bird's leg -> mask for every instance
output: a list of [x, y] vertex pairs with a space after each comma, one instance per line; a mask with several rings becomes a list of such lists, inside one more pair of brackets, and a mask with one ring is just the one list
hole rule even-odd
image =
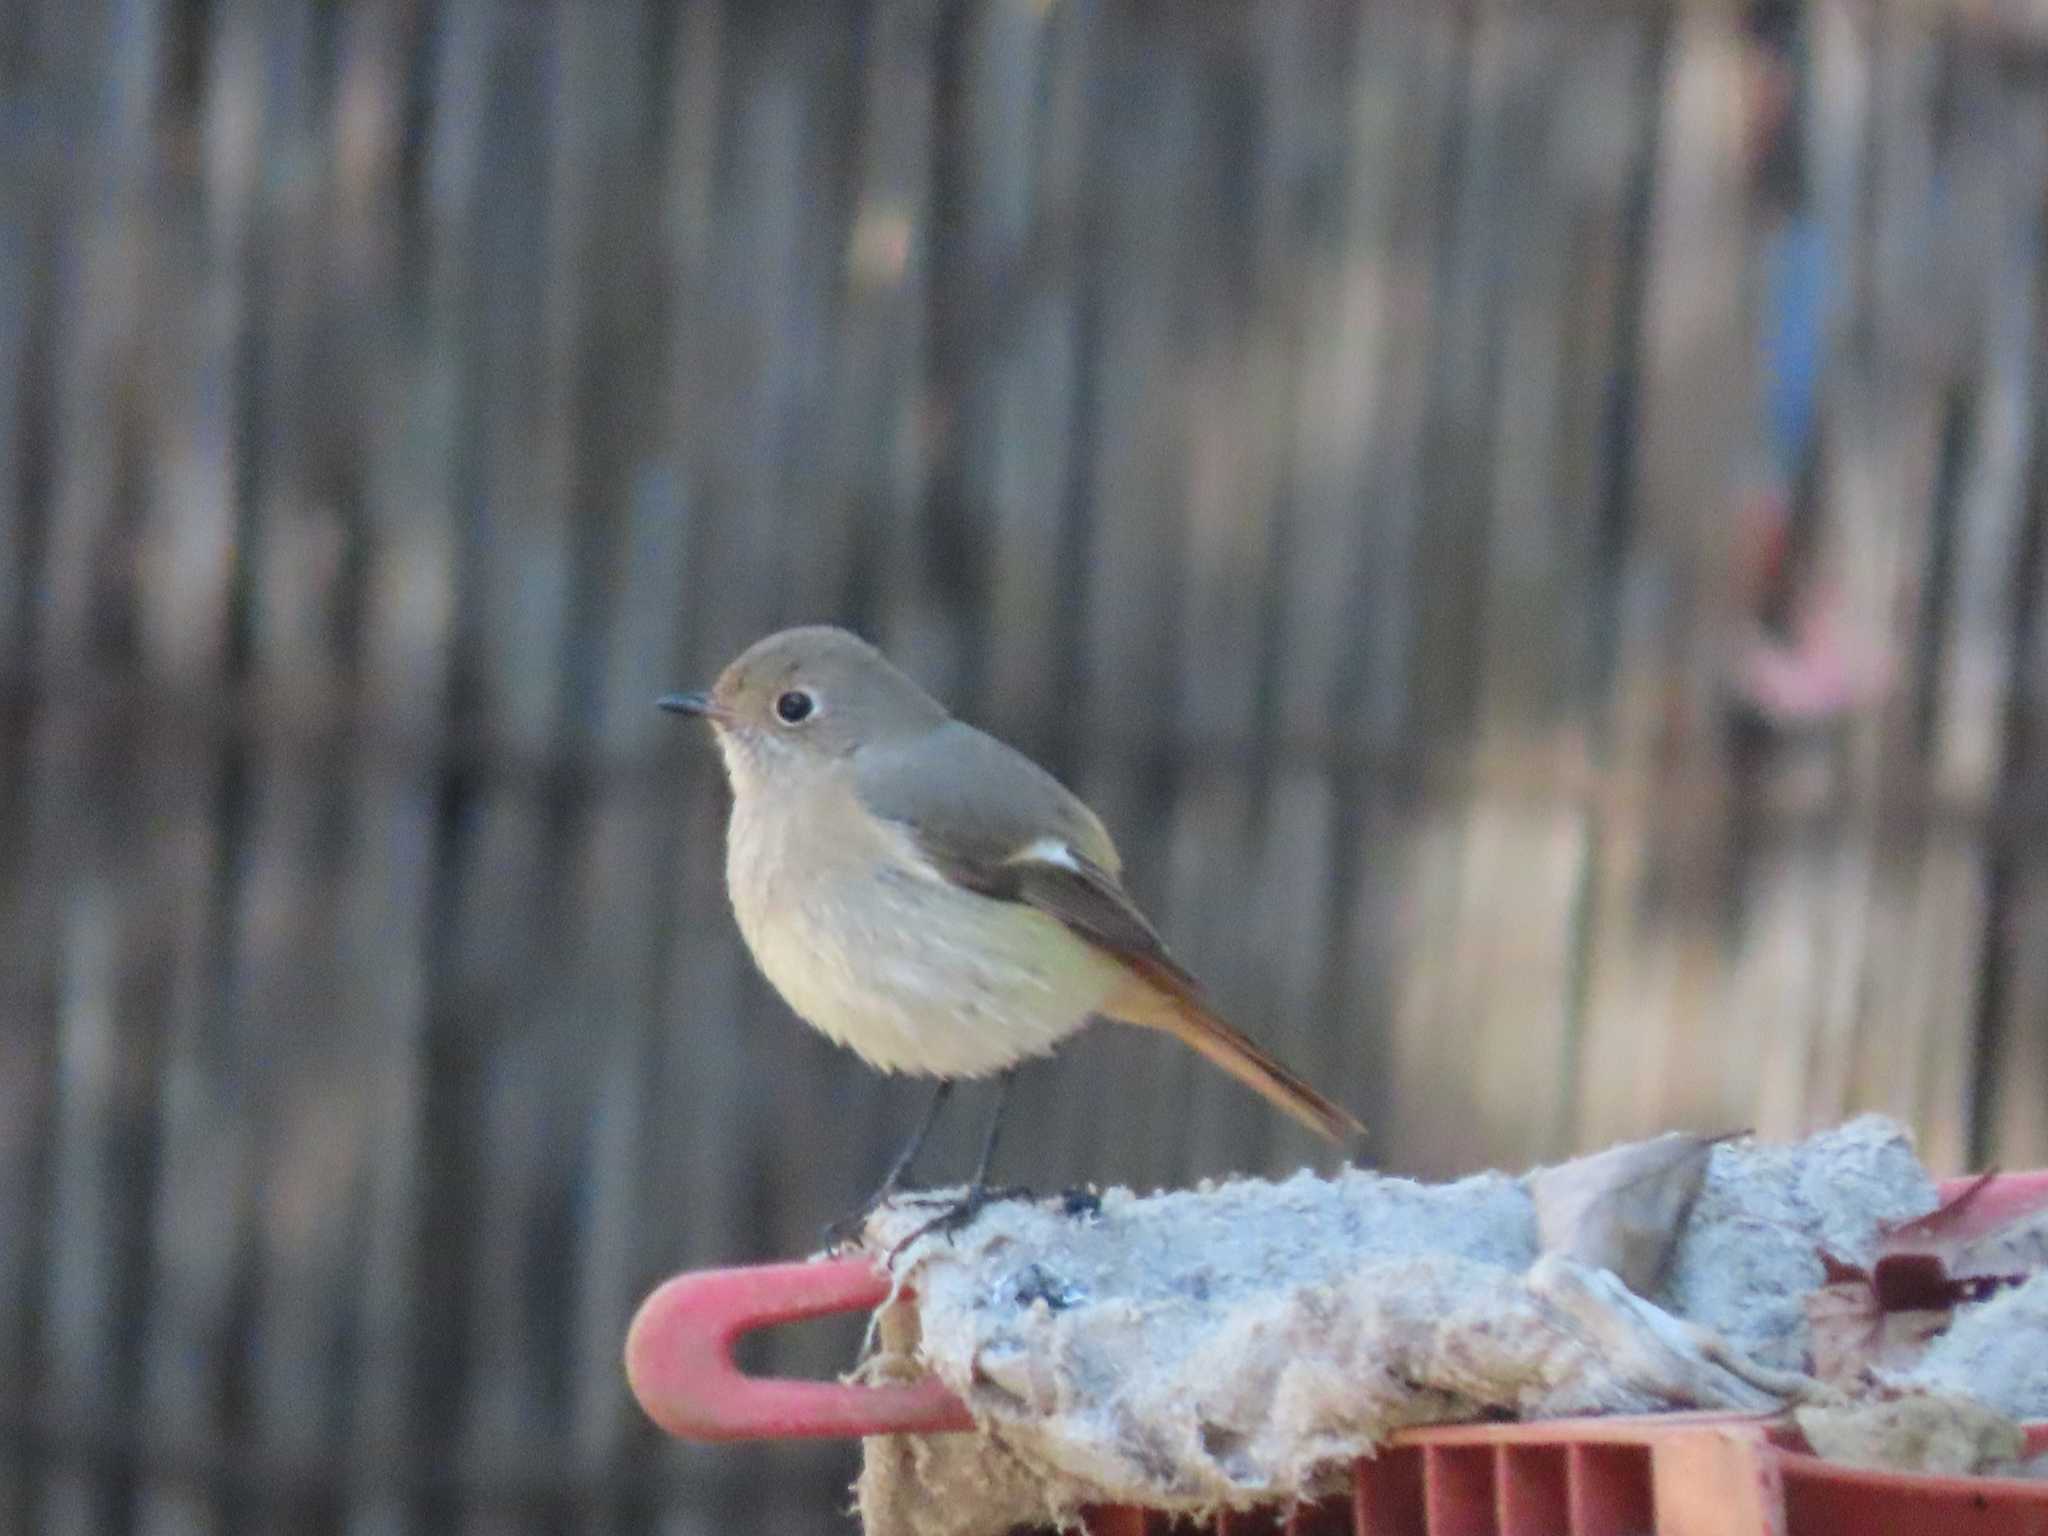
[[998, 1081], [995, 1104], [992, 1108], [983, 1144], [970, 1187], [970, 1198], [986, 1198], [986, 1182], [993, 1160], [1017, 1068], [1013, 1066], [1002, 1073]]
[[918, 1156], [950, 1094], [953, 1084], [952, 1079], [940, 1079], [937, 1084], [923, 1116], [907, 1142], [889, 1168], [883, 1180], [866, 1203], [866, 1208], [872, 1210], [894, 1193]]
[[896, 1244], [890, 1255], [891, 1259], [917, 1239], [936, 1231], [950, 1235], [968, 1226], [991, 1201], [1016, 1192], [1006, 1190], [992, 1192], [987, 1185], [987, 1178], [994, 1156], [1016, 1069], [1012, 1067], [1003, 1072], [998, 1081], [996, 1101], [991, 1114], [980, 1157], [971, 1182], [964, 1196]]
[[936, 1121], [953, 1085], [951, 1079], [940, 1079], [923, 1115], [908, 1141], [891, 1164], [881, 1183], [856, 1210], [827, 1225], [823, 1234], [828, 1248], [836, 1249], [849, 1243], [861, 1233], [869, 1216], [896, 1192], [903, 1178], [907, 1175]]

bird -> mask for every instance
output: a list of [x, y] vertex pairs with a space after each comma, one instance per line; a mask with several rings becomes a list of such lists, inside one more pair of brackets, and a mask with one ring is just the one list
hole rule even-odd
[[1050, 773], [1009, 745], [957, 718], [869, 643], [845, 629], [811, 624], [763, 637], [725, 667], [709, 691], [664, 695], [658, 707], [710, 723], [733, 796], [726, 850], [726, 886], [740, 932], [759, 970], [800, 1018], [880, 1071], [936, 1079], [925, 1115], [867, 1203], [827, 1232], [849, 1233], [899, 1189], [956, 1081], [996, 1077], [1000, 1084], [972, 1182], [943, 1224], [958, 1229], [982, 1209], [1011, 1079], [1022, 1062], [1047, 1055], [1097, 1017], [1162, 1032], [1181, 1041], [1329, 1142], [1362, 1134], [1360, 1122], [1220, 1015], [1123, 887], [1121, 856], [1100, 818]]

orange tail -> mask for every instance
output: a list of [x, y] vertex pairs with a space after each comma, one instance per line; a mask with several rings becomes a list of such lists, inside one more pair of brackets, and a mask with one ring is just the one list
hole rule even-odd
[[1172, 1033], [1183, 1042], [1317, 1134], [1334, 1143], [1364, 1134], [1363, 1124], [1277, 1060], [1262, 1047], [1208, 1009], [1199, 999], [1170, 984], [1177, 978], [1162, 978], [1163, 986], [1134, 978], [1102, 1010], [1115, 1019]]

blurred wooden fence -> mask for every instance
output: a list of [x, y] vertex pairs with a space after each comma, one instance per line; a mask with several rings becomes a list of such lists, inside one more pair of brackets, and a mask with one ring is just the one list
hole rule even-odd
[[[1868, 1105], [1911, 1119], [1935, 1164], [2048, 1162], [2048, 870], [2044, 870], [2040, 221], [2048, 104], [2029, 44], [1865, 0], [1819, 5], [1788, 41], [1721, 8], [1029, 3], [677, 6], [570, 0], [15, 0], [0, 23], [0, 1529], [25, 1533], [837, 1529], [847, 1453], [657, 1446], [626, 1403], [616, 1359], [631, 1302], [669, 1269], [799, 1252], [877, 1173], [916, 1100], [798, 1028], [745, 965], [719, 884], [723, 794], [708, 745], [650, 706], [774, 625], [827, 616], [860, 625], [963, 711], [1058, 766], [1118, 829], [1140, 894], [1229, 1009], [1369, 1117], [1383, 1165], [1433, 1173], [1532, 1160], [1675, 1123], [1792, 1133]], [[1096, 1035], [1024, 1087], [1005, 1173], [1050, 1185], [1287, 1169], [1313, 1150], [1237, 1090], [1155, 1040]], [[844, 1333], [763, 1354], [794, 1369], [844, 1362]]]

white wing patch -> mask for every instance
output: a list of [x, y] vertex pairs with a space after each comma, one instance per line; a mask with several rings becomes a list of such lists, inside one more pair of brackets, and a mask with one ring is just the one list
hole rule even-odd
[[1057, 837], [1048, 836], [1036, 840], [1011, 855], [1005, 862], [1010, 864], [1039, 863], [1058, 866], [1077, 874], [1082, 873], [1081, 866], [1075, 853], [1067, 842]]

